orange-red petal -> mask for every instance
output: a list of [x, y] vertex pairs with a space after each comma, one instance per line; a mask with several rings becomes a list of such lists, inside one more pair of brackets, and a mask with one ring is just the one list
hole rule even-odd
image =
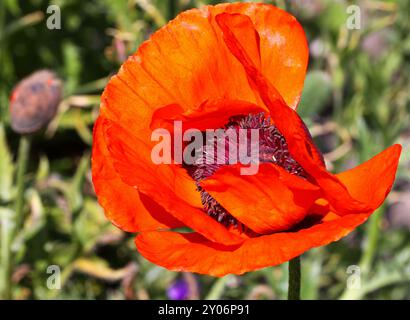
[[175, 228], [184, 226], [184, 224], [165, 211], [148, 197], [139, 193], [137, 189], [130, 186], [124, 183], [114, 169], [104, 138], [102, 128], [103, 119], [99, 117], [96, 122], [94, 127], [93, 138], [92, 165], [92, 177], [95, 190], [99, 203], [104, 209], [107, 218], [120, 228], [126, 231], [133, 232], [138, 232], [151, 230]]
[[211, 7], [205, 7], [200, 10], [196, 9], [187, 11], [179, 15], [172, 21], [152, 35], [150, 39], [141, 46], [135, 55], [131, 56], [122, 66], [118, 74], [111, 79], [105, 90], [101, 112], [108, 118], [118, 122], [123, 126], [135, 131], [150, 127], [152, 114], [155, 110], [168, 105], [177, 104], [184, 110], [196, 109], [203, 102], [222, 98], [256, 102], [258, 96], [249, 86], [246, 75], [240, 65], [223, 45], [219, 30], [215, 30], [213, 23], [215, 9]]
[[[284, 232], [247, 239], [240, 245], [230, 247], [211, 243], [198, 234], [182, 234], [174, 232], [147, 232], [136, 237], [136, 245], [141, 254], [150, 261], [172, 270], [179, 271], [188, 271], [219, 276], [223, 276], [230, 273], [239, 274], [265, 267], [277, 265], [287, 261], [314, 247], [321, 246], [340, 239], [352, 231], [369, 217], [372, 211], [361, 213], [345, 215], [341, 217], [329, 210], [328, 213], [320, 212], [323, 218], [312, 226], [295, 232]], [[355, 197], [371, 206], [373, 210], [381, 204], [392, 187], [402, 146], [394, 145], [360, 166], [338, 175], [340, 179]], [[326, 210], [326, 205], [322, 204], [322, 209]]]
[[262, 107], [245, 101], [235, 100], [220, 99], [213, 101], [206, 101], [197, 106], [196, 108], [184, 111], [182, 107], [176, 104], [168, 105], [156, 110], [153, 115], [151, 125], [151, 129], [164, 128], [171, 132], [173, 131], [174, 121], [181, 121], [183, 124], [183, 130], [191, 129], [191, 128], [203, 131], [207, 129], [222, 128], [227, 124], [232, 115], [247, 115], [251, 113], [257, 113], [265, 111], [267, 110]]
[[187, 11], [179, 15], [172, 21], [156, 32], [140, 47], [138, 51], [125, 62], [117, 75], [112, 78], [107, 86], [102, 98], [101, 113], [107, 118], [115, 121], [135, 132], [149, 127], [153, 111], [167, 105], [178, 104], [184, 111], [194, 109], [203, 102], [221, 99], [246, 101], [260, 105], [260, 97], [249, 85], [247, 76], [242, 67], [224, 44], [221, 31], [215, 21], [217, 15], [225, 12], [247, 14], [255, 25], [255, 29], [249, 30], [245, 26], [237, 25], [244, 30], [244, 43], [253, 36], [259, 38], [258, 50], [255, 50], [255, 42], [250, 42], [246, 49], [254, 61], [260, 61], [260, 65], [265, 71], [265, 75], [279, 90], [287, 103], [296, 108], [302, 88], [308, 59], [308, 50], [304, 32], [293, 16], [271, 5], [243, 3], [202, 7], [204, 8]]
[[320, 189], [316, 186], [303, 179], [289, 173], [282, 168], [272, 164], [261, 164], [258, 169], [257, 173], [253, 175], [241, 175], [241, 165], [227, 166], [220, 169], [211, 177], [201, 182], [201, 186], [229, 212], [233, 216], [252, 230], [260, 234], [265, 234], [282, 231], [290, 229], [304, 219], [313, 203], [320, 196]]
[[330, 221], [315, 225], [297, 232], [285, 232], [248, 239], [240, 245], [227, 247], [208, 241], [198, 234], [184, 234], [173, 232], [147, 232], [136, 236], [136, 245], [139, 251], [145, 258], [154, 263], [174, 271], [186, 271], [219, 276], [223, 276], [227, 274], [241, 274], [265, 267], [278, 265], [291, 259], [314, 247], [321, 246], [337, 240], [348, 234], [367, 219], [369, 214], [352, 214]]
[[[240, 40], [236, 36], [237, 33], [230, 29], [236, 25], [229, 22], [233, 19], [237, 20], [238, 16], [225, 14], [220, 16], [218, 22], [224, 34], [225, 43], [238, 60], [243, 66], [249, 78], [257, 89], [263, 101], [270, 111], [271, 117], [275, 125], [285, 138], [288, 145], [289, 151], [293, 157], [317, 183], [321, 187], [326, 198], [334, 210], [342, 215], [354, 213], [371, 211], [371, 208], [351, 196], [345, 186], [340, 182], [338, 178], [327, 171], [324, 165], [320, 152], [314, 144], [312, 139], [306, 127], [296, 111], [288, 107], [278, 91], [261, 72], [242, 48]], [[245, 21], [249, 21], [249, 17], [243, 15], [239, 17]]]
[[[256, 4], [236, 4], [217, 11], [214, 15], [231, 15], [232, 19], [225, 20], [228, 27], [239, 41], [241, 47], [256, 67], [263, 71], [264, 76], [268, 79], [280, 93], [288, 105], [295, 109], [299, 101], [305, 75], [308, 59], [308, 47], [305, 34], [302, 28], [295, 18], [288, 13], [280, 9], [270, 5]], [[239, 16], [248, 16], [248, 22]], [[256, 56], [259, 51], [260, 57]], [[249, 22], [253, 23], [251, 28]]]
[[384, 201], [391, 189], [394, 182], [397, 169], [402, 148], [400, 144], [395, 144], [362, 164], [352, 169], [336, 175], [341, 182], [346, 186], [350, 194], [356, 199], [368, 205], [373, 210], [377, 209]]
[[202, 205], [199, 192], [197, 192], [195, 182], [191, 179], [183, 168], [174, 164], [154, 164], [151, 159], [152, 142], [142, 141], [117, 124], [109, 120], [104, 120], [103, 124], [103, 128], [109, 152], [115, 169], [123, 181], [130, 186], [137, 187], [140, 192], [146, 194], [177, 219], [184, 222], [185, 225], [200, 233], [210, 240], [230, 245], [240, 243], [244, 240], [239, 236], [230, 232], [223, 226], [207, 215], [202, 209]]

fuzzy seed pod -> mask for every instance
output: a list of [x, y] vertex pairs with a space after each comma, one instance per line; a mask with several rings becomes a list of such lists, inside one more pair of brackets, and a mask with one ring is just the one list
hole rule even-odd
[[21, 134], [31, 134], [43, 128], [52, 120], [55, 115], [62, 96], [62, 81], [58, 79], [54, 73], [48, 70], [40, 70], [27, 77], [17, 84], [13, 90], [10, 100], [10, 104], [11, 126], [14, 131]]

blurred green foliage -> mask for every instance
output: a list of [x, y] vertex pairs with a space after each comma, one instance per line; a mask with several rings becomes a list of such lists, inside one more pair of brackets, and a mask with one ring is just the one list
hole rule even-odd
[[[166, 288], [181, 275], [153, 265], [141, 257], [135, 249], [132, 235], [125, 234], [107, 222], [92, 190], [89, 158], [92, 139], [92, 125], [98, 113], [99, 97], [110, 75], [114, 74], [125, 59], [153, 32], [182, 10], [219, 1], [195, 0], [93, 0], [89, 1], [73, 0], [0, 0], [0, 216], [3, 226], [11, 214], [15, 195], [15, 159], [19, 137], [10, 130], [8, 118], [8, 98], [14, 85], [31, 72], [44, 68], [55, 70], [64, 81], [64, 96], [58, 115], [45, 132], [34, 136], [26, 180], [24, 225], [13, 244], [16, 265], [13, 275], [13, 296], [19, 299], [42, 299], [55, 298], [78, 299], [166, 299]], [[303, 26], [309, 41], [311, 54], [309, 67], [299, 111], [309, 126], [331, 169], [337, 172], [366, 160], [392, 143], [401, 143], [404, 147], [396, 186], [387, 203], [368, 223], [343, 240], [325, 247], [312, 250], [302, 256], [303, 267], [302, 299], [368, 298], [410, 299], [410, 203], [410, 158], [408, 152], [410, 136], [410, 2], [406, 0], [388, 1], [330, 1], [321, 0], [299, 1], [264, 1], [274, 3], [296, 16]], [[287, 291], [287, 268], [286, 264], [276, 267], [268, 268], [239, 277], [233, 276], [217, 279], [206, 276], [188, 276], [192, 283], [199, 283], [199, 293], [191, 298], [285, 299]], [[360, 7], [362, 20], [360, 30], [347, 30], [346, 25], [346, 7], [353, 4]], [[52, 4], [61, 8], [62, 30], [46, 29], [47, 7]], [[361, 290], [346, 290], [349, 275], [346, 271], [351, 264], [362, 267]], [[60, 266], [62, 274], [61, 290], [47, 289], [48, 269], [50, 265]]]

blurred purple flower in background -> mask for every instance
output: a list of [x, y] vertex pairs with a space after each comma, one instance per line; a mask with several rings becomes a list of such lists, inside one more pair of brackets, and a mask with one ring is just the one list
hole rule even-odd
[[198, 280], [196, 276], [190, 273], [183, 273], [182, 277], [174, 281], [168, 286], [167, 293], [168, 298], [172, 300], [195, 300], [199, 299], [200, 295], [200, 288]]
[[185, 300], [188, 298], [189, 294], [189, 286], [187, 282], [183, 279], [179, 279], [174, 282], [168, 287], [167, 291], [167, 295], [169, 299], [174, 300]]

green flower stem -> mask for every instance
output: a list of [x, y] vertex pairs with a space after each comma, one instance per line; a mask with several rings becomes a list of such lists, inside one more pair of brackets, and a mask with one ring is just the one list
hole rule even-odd
[[11, 285], [11, 281], [13, 266], [12, 246], [14, 238], [22, 223], [23, 219], [24, 197], [24, 192], [25, 188], [24, 184], [24, 180], [28, 159], [30, 147], [30, 138], [27, 136], [21, 136], [20, 141], [18, 154], [17, 175], [17, 191], [14, 208], [14, 215], [9, 219], [5, 219], [2, 224], [1, 262], [0, 283], [0, 297], [3, 299], [12, 299]]
[[289, 261], [289, 277], [288, 296], [288, 300], [300, 300], [301, 278], [301, 267], [300, 256]]
[[16, 232], [20, 226], [22, 222], [23, 218], [24, 194], [25, 187], [24, 183], [30, 149], [30, 137], [26, 136], [21, 136], [20, 141], [18, 154], [17, 177], [17, 193], [15, 201], [15, 214], [16, 216], [14, 232]]
[[384, 206], [382, 206], [374, 213], [372, 215], [369, 219], [369, 223], [366, 230], [367, 236], [365, 247], [366, 248], [362, 255], [361, 260], [359, 264], [362, 273], [367, 274], [369, 271], [373, 261], [376, 252], [379, 235], [379, 226], [382, 219], [384, 210]]
[[0, 299], [8, 299], [11, 297], [10, 290], [10, 265], [9, 261], [10, 257], [9, 249], [10, 245], [10, 226], [12, 219], [12, 215], [15, 213], [11, 211], [1, 211], [1, 234], [0, 271]]

